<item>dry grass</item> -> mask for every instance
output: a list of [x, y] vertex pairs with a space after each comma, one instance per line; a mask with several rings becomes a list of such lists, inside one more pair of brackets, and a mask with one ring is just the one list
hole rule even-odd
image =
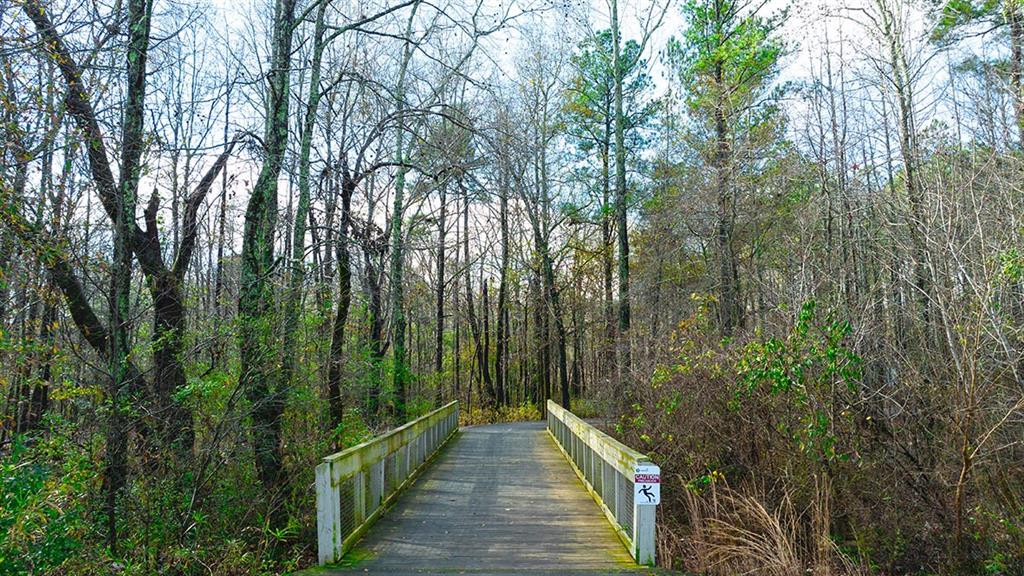
[[830, 491], [827, 482], [820, 482], [814, 502], [799, 512], [788, 491], [773, 499], [778, 503], [773, 506], [766, 490], [754, 489], [743, 492], [715, 483], [703, 493], [686, 492], [690, 531], [688, 535], [688, 570], [718, 576], [803, 576], [810, 574], [825, 576], [855, 576], [866, 572], [839, 551], [829, 536]]

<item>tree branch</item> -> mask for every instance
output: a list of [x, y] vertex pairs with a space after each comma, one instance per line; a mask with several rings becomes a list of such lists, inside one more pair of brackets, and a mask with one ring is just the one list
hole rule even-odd
[[180, 281], [184, 276], [194, 251], [198, 231], [197, 220], [198, 209], [221, 172], [225, 167], [236, 143], [241, 139], [243, 135], [237, 135], [227, 146], [201, 180], [195, 189], [186, 201], [185, 213], [183, 225], [183, 234], [172, 270], [175, 277]]

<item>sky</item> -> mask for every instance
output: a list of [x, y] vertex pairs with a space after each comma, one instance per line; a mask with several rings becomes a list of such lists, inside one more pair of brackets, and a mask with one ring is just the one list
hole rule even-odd
[[[852, 65], [863, 59], [863, 53], [877, 49], [870, 36], [857, 21], [856, 9], [869, 5], [874, 0], [753, 0], [761, 3], [758, 14], [769, 15], [788, 9], [788, 15], [780, 33], [788, 49], [779, 82], [803, 81], [810, 78], [814, 69], [819, 66], [823, 45], [830, 44], [833, 50], [833, 64], [843, 60]], [[595, 30], [609, 27], [609, 0], [510, 0], [518, 6], [548, 6], [542, 17], [555, 32], [580, 37], [588, 28]], [[681, 10], [682, 0], [667, 0], [669, 4], [661, 24], [653, 34], [646, 53], [657, 96], [666, 92], [673, 81], [659, 55], [670, 37], [680, 35], [686, 26]], [[506, 76], [514, 74], [515, 59], [521, 52], [524, 36], [519, 30], [511, 28], [494, 35], [483, 44], [488, 59], [499, 67]], [[251, 35], [251, 29], [247, 29], [251, 15], [265, 10], [266, 0], [209, 0], [236, 35]], [[666, 0], [618, 0], [624, 40], [639, 38], [647, 15], [653, 5], [664, 7]], [[377, 0], [334, 0], [334, 6], [351, 6], [340, 11], [354, 14], [378, 11], [382, 4]], [[922, 9], [916, 9], [908, 17], [912, 33], [919, 38], [928, 36], [928, 20]], [[509, 0], [484, 0], [489, 10], [504, 8]], [[932, 74], [936, 79], [944, 77], [945, 65], [937, 66]], [[464, 5], [468, 6], [476, 0], [463, 0]], [[395, 18], [403, 17], [406, 11], [401, 11]], [[458, 5], [460, 0], [449, 0]], [[985, 48], [979, 43], [975, 48]]]
[[[844, 73], [854, 76], [864, 62], [865, 55], [879, 49], [865, 29], [855, 21], [856, 9], [874, 0], [766, 0], [758, 13], [768, 16], [788, 7], [788, 16], [779, 33], [788, 47], [778, 82], [805, 82], [821, 67], [823, 48], [826, 44], [832, 47], [834, 70], [845, 65]], [[580, 38], [585, 30], [608, 28], [610, 18], [608, 0], [556, 0], [556, 7], [543, 13], [549, 30]], [[653, 34], [646, 53], [657, 96], [666, 92], [673, 82], [659, 55], [670, 37], [680, 35], [686, 26], [681, 10], [681, 0], [671, 0], [661, 25]], [[209, 0], [232, 31], [233, 39], [252, 34], [251, 15], [264, 12], [267, 0]], [[494, 35], [484, 45], [489, 59], [507, 75], [514, 75], [516, 58], [522, 51], [525, 36], [519, 30], [509, 29]], [[922, 107], [918, 110], [933, 117], [941, 117], [948, 113], [928, 103], [942, 100], [928, 94], [929, 87], [944, 87], [947, 62], [942, 57], [931, 62], [922, 79]], [[639, 38], [651, 0], [620, 0], [620, 16], [624, 40]], [[917, 10], [908, 16], [912, 35], [920, 46], [928, 34], [926, 15]], [[351, 14], [370, 13], [380, 9], [380, 4], [372, 0], [362, 12], [357, 7], [363, 0], [334, 0], [334, 7], [355, 6], [344, 11]], [[248, 190], [244, 180], [255, 178], [253, 171], [240, 166], [232, 170], [239, 178], [236, 190]], [[798, 120], [802, 112], [798, 97], [792, 96], [786, 104], [792, 117]], [[506, 0], [487, 0], [496, 9]], [[574, 2], [569, 8], [570, 18], [566, 17], [565, 2]], [[281, 191], [285, 196], [288, 183], [282, 179]], [[517, 0], [521, 2], [550, 2], [550, 0]], [[403, 11], [395, 18], [405, 17]]]

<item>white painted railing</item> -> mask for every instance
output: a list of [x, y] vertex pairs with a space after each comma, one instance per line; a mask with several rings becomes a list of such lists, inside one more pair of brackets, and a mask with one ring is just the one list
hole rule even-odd
[[411, 481], [441, 447], [454, 435], [458, 428], [458, 402], [452, 402], [447, 405], [388, 433], [343, 451], [326, 457], [316, 468], [318, 555], [320, 565], [338, 562], [390, 503]]
[[642, 504], [634, 499], [634, 473], [637, 466], [650, 465], [651, 461], [647, 456], [631, 449], [592, 426], [549, 399], [547, 405], [547, 429], [578, 475], [601, 508], [638, 564], [651, 565], [655, 564], [655, 534], [656, 506]]

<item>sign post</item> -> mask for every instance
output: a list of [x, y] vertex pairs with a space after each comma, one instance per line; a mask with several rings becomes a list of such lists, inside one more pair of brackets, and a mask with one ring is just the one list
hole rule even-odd
[[639, 564], [653, 565], [655, 558], [655, 539], [656, 507], [660, 502], [660, 468], [651, 462], [638, 463], [634, 468], [633, 539], [636, 554], [634, 555]]

